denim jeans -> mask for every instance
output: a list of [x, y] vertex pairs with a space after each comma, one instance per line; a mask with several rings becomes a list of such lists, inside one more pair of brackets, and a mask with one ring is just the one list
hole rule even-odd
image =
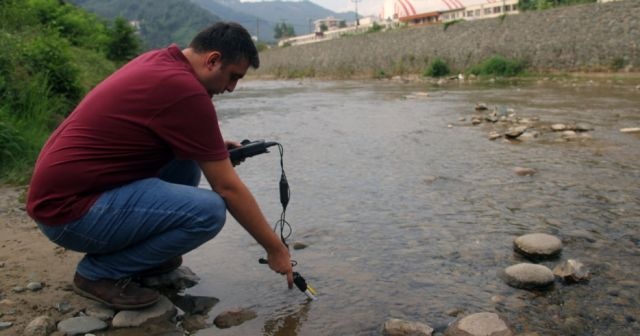
[[41, 230], [52, 242], [71, 250], [87, 253], [77, 265], [77, 272], [82, 276], [91, 280], [124, 278], [154, 267], [170, 259], [184, 254], [196, 248], [216, 236], [223, 227], [226, 217], [226, 204], [216, 192], [198, 188], [201, 172], [196, 162], [175, 160], [163, 168], [158, 178], [147, 178], [104, 192], [86, 214], [79, 219], [61, 226], [52, 227], [37, 223]]

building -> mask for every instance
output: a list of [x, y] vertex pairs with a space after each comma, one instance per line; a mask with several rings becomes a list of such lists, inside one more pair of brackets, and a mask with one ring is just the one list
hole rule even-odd
[[420, 25], [451, 21], [460, 19], [471, 20], [495, 17], [507, 14], [518, 14], [517, 8], [518, 0], [386, 0], [380, 15], [381, 19], [389, 19], [398, 21], [413, 25]]
[[327, 27], [324, 30], [333, 30], [346, 27], [346, 23], [344, 20], [338, 19], [331, 17], [327, 17], [329, 18], [321, 19], [317, 20], [313, 22], [314, 24], [314, 32], [322, 32], [323, 28], [321, 27]]

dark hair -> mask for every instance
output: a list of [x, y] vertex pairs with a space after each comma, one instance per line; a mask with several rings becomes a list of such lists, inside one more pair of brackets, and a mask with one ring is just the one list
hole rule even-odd
[[223, 57], [220, 59], [224, 62], [229, 61], [234, 62], [242, 58], [246, 59], [253, 68], [258, 68], [260, 63], [257, 50], [250, 35], [246, 29], [239, 24], [234, 22], [218, 22], [203, 30], [194, 37], [189, 46], [197, 53], [213, 51], [219, 51]]

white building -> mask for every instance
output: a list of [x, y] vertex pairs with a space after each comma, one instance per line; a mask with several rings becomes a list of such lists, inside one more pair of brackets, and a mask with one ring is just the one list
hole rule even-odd
[[385, 0], [383, 8], [379, 16], [383, 19], [388, 19], [397, 20], [411, 24], [427, 24], [462, 19], [471, 20], [485, 18], [496, 17], [505, 14], [514, 14], [518, 13], [517, 8], [518, 0]]

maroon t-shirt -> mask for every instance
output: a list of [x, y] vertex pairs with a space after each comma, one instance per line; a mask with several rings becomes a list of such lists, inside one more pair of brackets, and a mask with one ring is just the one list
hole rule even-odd
[[27, 210], [30, 215], [39, 222], [51, 226], [60, 225], [76, 220], [85, 214], [102, 192], [141, 179], [156, 176], [159, 170], [172, 159], [189, 159], [201, 161], [225, 159], [228, 155], [219, 127], [216, 114], [210, 97], [197, 78], [188, 60], [176, 46], [172, 44], [169, 48], [148, 52], [138, 57], [110, 76], [91, 91], [50, 137], [39, 155], [29, 187]]

